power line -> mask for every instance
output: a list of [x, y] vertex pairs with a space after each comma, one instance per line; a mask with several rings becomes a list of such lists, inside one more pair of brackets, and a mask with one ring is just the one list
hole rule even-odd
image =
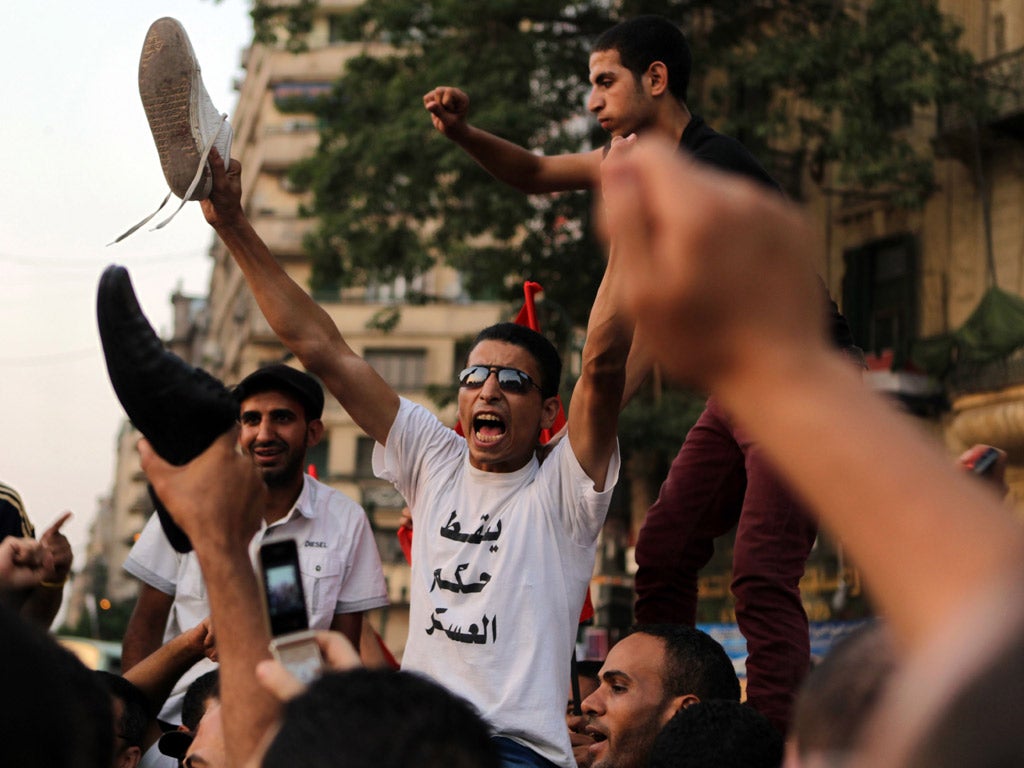
[[54, 365], [77, 360], [83, 360], [90, 357], [98, 357], [103, 354], [96, 347], [92, 348], [36, 355], [9, 357], [0, 357], [0, 366], [9, 367], [31, 367], [49, 365]]
[[[25, 256], [0, 252], [0, 261], [21, 266], [39, 268], [65, 269], [94, 271], [117, 259], [108, 258], [85, 261], [74, 259]], [[209, 256], [206, 252], [192, 250], [159, 254], [154, 256], [132, 257], [133, 266], [143, 267], [154, 264], [181, 261], [194, 258]]]

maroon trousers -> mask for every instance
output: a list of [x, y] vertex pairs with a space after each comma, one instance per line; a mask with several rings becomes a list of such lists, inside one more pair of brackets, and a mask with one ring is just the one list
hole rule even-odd
[[785, 733], [796, 691], [809, 669], [809, 639], [807, 618], [800, 599], [799, 585], [817, 530], [815, 522], [794, 499], [758, 447], [732, 426], [713, 398], [687, 436], [640, 530], [636, 547], [636, 618], [638, 623], [696, 623], [698, 573], [713, 554], [713, 540], [736, 526], [732, 584], [738, 626], [747, 643], [747, 700]]

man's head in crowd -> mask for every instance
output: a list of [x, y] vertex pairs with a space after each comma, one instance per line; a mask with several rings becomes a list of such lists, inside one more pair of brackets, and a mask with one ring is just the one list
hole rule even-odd
[[704, 632], [684, 625], [645, 625], [621, 640], [610, 650], [600, 673], [601, 686], [583, 702], [583, 712], [588, 718], [587, 732], [599, 742], [590, 748], [594, 758], [591, 768], [632, 768], [645, 765], [658, 732], [679, 710], [697, 702], [720, 699], [739, 702], [740, 687], [731, 661], [720, 644]]
[[188, 687], [182, 701], [182, 724], [190, 731], [194, 732], [203, 716], [212, 704], [219, 700], [219, 669], [213, 669], [196, 678]]
[[149, 719], [148, 710], [150, 706], [144, 694], [132, 683], [121, 676], [104, 671], [96, 671], [97, 675], [110, 694], [114, 720], [114, 756], [112, 764], [113, 768], [135, 768], [141, 759], [143, 751], [143, 744]]
[[432, 681], [412, 673], [383, 670], [356, 669], [347, 672], [326, 674], [286, 705], [280, 728], [263, 757], [263, 768], [291, 768], [296, 765], [312, 768], [331, 768], [343, 764], [348, 768], [460, 768], [497, 768], [498, 760], [487, 726], [472, 706]]
[[693, 704], [677, 712], [656, 737], [650, 756], [649, 768], [778, 768], [783, 756], [783, 737], [767, 718], [749, 706], [728, 700], [711, 700]]
[[876, 621], [861, 627], [838, 642], [806, 678], [797, 697], [791, 729], [786, 748], [786, 768], [814, 768], [829, 765], [836, 755], [848, 754], [854, 749], [866, 723], [882, 699], [886, 687], [896, 670], [895, 651], [890, 633], [884, 622]]
[[680, 28], [664, 17], [645, 15], [623, 22], [609, 29], [598, 38], [590, 57], [590, 79], [592, 87], [587, 107], [597, 118], [603, 128], [614, 136], [627, 136], [632, 133], [641, 133], [656, 123], [659, 113], [658, 100], [667, 98], [673, 100], [673, 108], [685, 107], [692, 63], [690, 48]]
[[239, 419], [241, 426], [239, 442], [243, 451], [252, 458], [268, 486], [285, 486], [297, 482], [302, 475], [307, 449], [320, 441], [324, 430], [321, 418], [324, 405], [323, 391], [319, 383], [310, 375], [283, 364], [275, 364], [258, 369], [240, 382], [232, 392], [239, 403]]
[[200, 720], [185, 754], [183, 764], [185, 768], [227, 768], [228, 762], [222, 715], [222, 708], [219, 700], [212, 700]]
[[467, 358], [466, 366], [459, 378], [459, 419], [466, 438], [472, 464], [479, 469], [496, 472], [510, 472], [521, 468], [532, 458], [542, 429], [551, 427], [558, 412], [557, 394], [561, 372], [561, 362], [556, 349], [546, 337], [528, 328], [512, 323], [501, 323], [485, 329], [477, 336]]
[[[219, 669], [213, 669], [196, 678], [188, 687], [182, 701], [182, 723], [178, 730], [170, 731], [163, 734], [159, 741], [159, 749], [164, 754], [182, 761], [189, 753], [201, 722], [208, 711], [219, 702]], [[199, 748], [205, 752], [204, 744], [210, 744], [214, 723], [211, 723]], [[195, 762], [203, 755], [199, 754]]]
[[10, 610], [0, 606], [0, 655], [5, 661], [3, 689], [10, 703], [0, 720], [0, 765], [22, 768], [110, 768], [114, 749], [113, 717], [110, 696], [92, 671], [85, 668], [78, 659], [41, 630], [26, 623]]

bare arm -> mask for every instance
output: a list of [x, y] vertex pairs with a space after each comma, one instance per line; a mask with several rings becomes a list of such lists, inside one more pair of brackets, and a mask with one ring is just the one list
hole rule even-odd
[[639, 329], [635, 329], [632, 344], [626, 366], [625, 374], [626, 378], [620, 407], [625, 408], [655, 368], [653, 352]]
[[354, 649], [358, 652], [360, 648], [360, 642], [362, 633], [363, 617], [362, 612], [335, 614], [330, 625], [330, 629], [344, 635], [352, 645]]
[[148, 656], [160, 648], [170, 610], [175, 596], [166, 594], [147, 584], [141, 584], [139, 595], [125, 631], [122, 643], [122, 669], [126, 673]]
[[811, 264], [818, 241], [797, 211], [741, 181], [729, 179], [674, 156], [674, 148], [644, 144], [605, 175], [605, 190], [611, 183], [622, 189], [609, 207], [608, 228], [612, 242], [628, 247], [633, 267], [617, 286], [665, 370], [677, 379], [715, 393], [738, 422], [757, 440], [789, 482], [843, 542], [863, 569], [876, 600], [906, 648], [920, 648], [978, 595], [1016, 575], [1024, 550], [1021, 532], [995, 498], [978, 483], [951, 468], [948, 459], [907, 421], [866, 388], [844, 358], [827, 347], [819, 290]]
[[202, 201], [204, 214], [230, 252], [243, 273], [263, 314], [282, 343], [291, 350], [307, 369], [319, 377], [330, 391], [367, 435], [384, 444], [399, 407], [398, 396], [379, 374], [350, 348], [329, 316], [281, 267], [252, 227], [241, 208], [241, 166], [235, 159], [226, 171], [223, 162], [213, 149], [209, 162], [213, 170], [213, 191], [209, 199]]
[[143, 439], [139, 444], [142, 467], [155, 490], [177, 522], [193, 542], [207, 588], [213, 624], [217, 627], [231, 627], [231, 631], [220, 631], [217, 640], [225, 741], [231, 766], [240, 766], [253, 756], [264, 735], [280, 714], [280, 703], [256, 680], [255, 669], [259, 662], [270, 657], [268, 646], [270, 637], [261, 606], [260, 592], [246, 546], [257, 529], [266, 504], [266, 487], [249, 459], [236, 452], [237, 428], [221, 436], [200, 456], [181, 468], [165, 463]]
[[150, 703], [154, 716], [151, 720], [143, 747], [143, 752], [159, 738], [161, 732], [154, 715], [159, 711], [182, 675], [205, 656], [205, 640], [208, 634], [209, 621], [207, 620], [167, 642], [124, 673], [124, 677], [139, 688]]
[[[618, 418], [626, 379], [625, 369], [633, 333], [633, 318], [618, 304], [618, 294], [613, 288], [623, 277], [623, 261], [617, 242], [612, 238], [606, 269], [591, 311], [582, 358], [581, 374], [573, 391], [568, 418], [568, 430], [570, 442], [577, 459], [599, 491], [604, 489], [608, 464], [616, 446]], [[635, 142], [635, 138], [630, 140], [616, 139], [610, 157]], [[617, 191], [613, 189], [609, 194], [616, 195]]]
[[548, 156], [535, 154], [527, 149], [469, 124], [466, 120], [470, 100], [462, 90], [450, 87], [437, 87], [424, 95], [424, 105], [438, 131], [457, 144], [491, 175], [512, 187], [528, 194], [538, 194], [591, 188], [595, 184], [603, 150], [595, 150], [591, 152]]

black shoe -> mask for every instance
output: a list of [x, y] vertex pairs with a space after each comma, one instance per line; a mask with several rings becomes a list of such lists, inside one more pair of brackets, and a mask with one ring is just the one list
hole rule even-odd
[[[123, 267], [112, 265], [105, 269], [100, 279], [97, 300], [97, 319], [108, 372], [113, 388], [129, 419], [163, 459], [174, 465], [186, 464], [200, 454], [216, 439], [234, 425], [238, 414], [238, 405], [222, 382], [201, 369], [195, 368], [166, 349], [139, 307], [127, 270]], [[172, 519], [150, 486], [150, 492], [168, 540], [179, 553], [193, 549], [187, 537]]]

